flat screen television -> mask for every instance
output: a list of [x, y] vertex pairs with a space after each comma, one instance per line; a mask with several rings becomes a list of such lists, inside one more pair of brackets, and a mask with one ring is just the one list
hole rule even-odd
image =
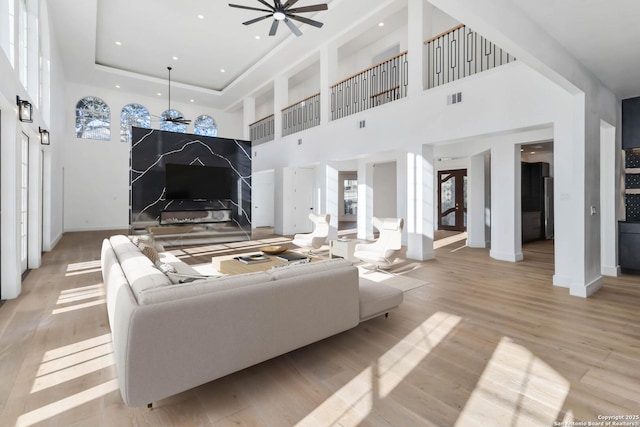
[[168, 200], [207, 200], [228, 199], [232, 198], [232, 169], [224, 167], [178, 164], [166, 164], [165, 173], [165, 182], [166, 194], [165, 198]]

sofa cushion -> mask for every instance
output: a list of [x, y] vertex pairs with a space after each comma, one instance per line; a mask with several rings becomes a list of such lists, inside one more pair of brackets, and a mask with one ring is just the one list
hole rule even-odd
[[110, 242], [123, 271], [136, 298], [138, 298], [140, 293], [147, 289], [171, 285], [171, 283], [168, 277], [154, 266], [150, 259], [141, 253], [139, 249], [130, 241], [128, 237], [120, 235], [110, 237]]
[[267, 272], [276, 280], [299, 276], [312, 273], [328, 271], [329, 270], [343, 268], [352, 266], [352, 263], [343, 259], [331, 259], [327, 260], [315, 261], [310, 263], [293, 265], [275, 268]]
[[403, 292], [396, 288], [380, 283], [369, 280], [361, 277], [359, 280], [359, 294], [360, 320], [366, 320], [386, 313], [391, 309], [396, 307], [403, 302]]
[[138, 300], [139, 305], [147, 305], [187, 298], [233, 289], [260, 284], [272, 281], [272, 276], [264, 272], [253, 273], [237, 275], [232, 275], [220, 277], [216, 276], [201, 280], [197, 280], [187, 283], [177, 284], [167, 287], [162, 287], [150, 288], [140, 293]]

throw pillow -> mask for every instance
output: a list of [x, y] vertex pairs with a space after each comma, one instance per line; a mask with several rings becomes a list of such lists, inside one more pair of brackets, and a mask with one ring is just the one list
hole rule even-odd
[[157, 268], [165, 274], [172, 273], [177, 273], [176, 269], [173, 265], [159, 261], [158, 260], [155, 264], [156, 268]]
[[198, 275], [186, 274], [182, 274], [173, 272], [169, 272], [167, 275], [173, 284], [180, 284], [187, 283], [212, 277], [218, 277], [216, 276]]
[[155, 248], [142, 243], [139, 245], [141, 252], [149, 258], [154, 265], [159, 261], [159, 255]]

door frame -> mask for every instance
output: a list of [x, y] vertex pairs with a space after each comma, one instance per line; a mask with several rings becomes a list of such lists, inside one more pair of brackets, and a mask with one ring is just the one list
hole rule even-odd
[[[439, 170], [437, 176], [438, 202], [438, 211], [437, 215], [438, 219], [438, 230], [462, 231], [466, 231], [466, 226], [464, 220], [467, 209], [464, 191], [464, 178], [467, 177], [467, 169], [453, 169], [449, 170]], [[455, 189], [455, 195], [456, 199], [454, 207], [449, 209], [444, 212], [441, 211], [442, 201], [442, 183], [452, 178], [456, 178]], [[442, 224], [442, 218], [452, 213], [455, 212], [455, 225], [453, 226]], [[450, 175], [443, 181], [442, 179], [443, 175]]]

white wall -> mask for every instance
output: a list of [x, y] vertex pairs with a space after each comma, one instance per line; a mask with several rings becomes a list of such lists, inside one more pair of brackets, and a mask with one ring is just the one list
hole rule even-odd
[[397, 217], [397, 168], [395, 162], [388, 162], [384, 163], [378, 163], [374, 164], [373, 169], [373, 215], [380, 218], [393, 217]]
[[[62, 167], [61, 156], [62, 149], [60, 128], [64, 120], [64, 111], [57, 106], [64, 100], [63, 85], [64, 75], [58, 53], [58, 47], [47, 25], [40, 27], [40, 38], [49, 39], [45, 44], [49, 46], [49, 65], [52, 90], [55, 97], [50, 109], [47, 105], [36, 106], [36, 101], [31, 98], [20, 82], [18, 75], [8, 59], [4, 39], [0, 57], [0, 104], [1, 118], [0, 129], [1, 193], [0, 198], [1, 214], [0, 221], [1, 287], [0, 292], [3, 299], [16, 297], [21, 293], [19, 189], [20, 179], [20, 135], [24, 132], [30, 138], [30, 170], [29, 245], [28, 268], [38, 268], [41, 261], [41, 250], [51, 250], [62, 236], [61, 171]], [[18, 122], [16, 102], [16, 95], [31, 102], [34, 106], [33, 123]], [[40, 146], [38, 127], [50, 130], [51, 146]], [[40, 23], [46, 22], [46, 6], [40, 10]], [[41, 159], [44, 166], [44, 176], [40, 165]], [[6, 36], [4, 24], [1, 32]], [[46, 94], [42, 99], [47, 102]]]
[[[64, 147], [64, 230], [68, 231], [126, 229], [129, 223], [129, 154], [130, 144], [120, 142], [120, 112], [123, 106], [134, 102], [145, 106], [152, 115], [152, 127], [159, 128], [159, 123], [153, 115], [159, 116], [168, 106], [166, 97], [148, 98], [137, 96], [133, 97], [123, 91], [70, 84], [66, 84], [66, 95], [64, 140], [60, 142]], [[111, 110], [111, 141], [102, 141], [76, 138], [74, 131], [76, 102], [86, 96], [97, 96], [107, 103]], [[194, 120], [198, 115], [207, 114], [214, 118], [218, 126], [218, 137], [237, 138], [242, 137], [242, 113], [228, 113], [218, 110], [209, 109], [200, 105], [172, 102], [172, 108], [180, 111], [187, 118]], [[193, 133], [193, 121], [186, 131]]]

